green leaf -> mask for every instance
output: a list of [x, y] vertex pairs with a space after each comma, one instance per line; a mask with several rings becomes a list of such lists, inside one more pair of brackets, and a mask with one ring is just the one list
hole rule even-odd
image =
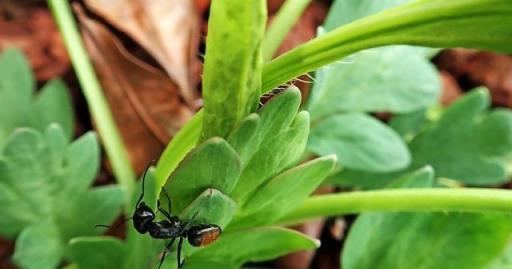
[[512, 265], [512, 244], [510, 241], [504, 251], [501, 255], [499, 255], [492, 263], [482, 268], [485, 269], [499, 269], [510, 268]]
[[246, 154], [248, 160], [243, 168], [242, 174], [239, 181], [232, 195], [237, 202], [243, 202], [256, 188], [275, 175], [298, 160], [298, 158], [302, 155], [309, 131], [309, 116], [307, 112], [296, 113], [300, 104], [301, 96], [300, 91], [295, 87], [289, 87], [289, 88], [273, 97], [269, 102], [267, 102], [259, 112], [260, 122], [256, 135], [249, 141], [245, 144], [243, 148], [248, 148], [252, 155]]
[[[205, 190], [209, 188], [214, 188], [226, 194], [230, 194], [237, 182], [241, 172], [240, 161], [238, 155], [230, 145], [224, 140], [220, 138], [211, 138], [200, 145], [189, 153], [176, 170], [171, 175], [164, 187], [171, 196], [173, 211], [178, 214], [199, 195]], [[159, 198], [165, 200], [162, 192]]]
[[400, 46], [393, 46], [365, 51], [354, 55], [339, 63], [333, 64], [318, 70], [309, 105], [309, 110], [314, 118], [326, 117], [335, 113], [351, 111], [362, 112], [408, 112], [423, 108], [436, 102], [439, 96], [441, 85], [437, 72], [431, 63], [427, 61], [421, 52], [416, 48]]
[[208, 260], [227, 263], [226, 262], [234, 263], [239, 266], [246, 262], [255, 262], [269, 260], [295, 251], [313, 249], [319, 247], [319, 242], [295, 231], [283, 228], [275, 227], [260, 228], [227, 233], [223, 234], [219, 240], [207, 248], [202, 249], [189, 258], [191, 261], [196, 260]]
[[[87, 134], [72, 144], [68, 144], [65, 134], [57, 124], [53, 124], [43, 133], [30, 129], [23, 128], [17, 129], [7, 141], [0, 158], [0, 201], [3, 205], [0, 209], [0, 234], [11, 238], [19, 234], [19, 246], [14, 254], [22, 268], [54, 268], [59, 264], [66, 247], [67, 242], [71, 237], [99, 234], [101, 230], [94, 229], [94, 224], [111, 222], [120, 211], [123, 200], [123, 193], [120, 187], [112, 186], [88, 189], [96, 174], [99, 164], [99, 147], [95, 135]], [[23, 234], [34, 234], [35, 239], [44, 235], [48, 246], [48, 251], [52, 251], [46, 264], [39, 266], [37, 248], [46, 244], [33, 240], [28, 240]], [[31, 267], [30, 262], [37, 265]], [[51, 232], [45, 231], [51, 227]]]
[[345, 244], [342, 261], [342, 267], [348, 269], [388, 269], [406, 269], [413, 268], [436, 269], [440, 268], [447, 269], [478, 269], [482, 268], [502, 252], [507, 243], [511, 231], [510, 222], [510, 217], [505, 215], [494, 215], [453, 213], [449, 214], [441, 213], [389, 213], [385, 214], [365, 214], [358, 219], [352, 228]]
[[267, 64], [263, 69], [262, 92], [266, 92], [300, 75], [326, 65], [358, 51], [379, 46], [399, 44], [416, 45], [435, 47], [463, 47], [493, 50], [504, 52], [512, 52], [512, 47], [508, 45], [512, 42], [512, 2], [508, 0], [420, 0], [393, 8], [348, 24], [304, 44], [284, 54]]
[[237, 151], [240, 157], [241, 165], [243, 167], [245, 167], [250, 158], [253, 156], [259, 145], [258, 132], [261, 120], [258, 114], [249, 114], [240, 124], [230, 135], [227, 140], [232, 147]]
[[51, 80], [42, 88], [40, 93], [37, 94], [34, 100], [30, 114], [30, 119], [29, 126], [37, 129], [43, 132], [51, 123], [57, 123], [63, 128], [66, 138], [70, 141], [74, 133], [74, 112], [71, 103], [71, 99], [67, 86], [60, 80]]
[[0, 55], [0, 150], [4, 144], [6, 139], [16, 127], [33, 127], [43, 132], [53, 123], [58, 123], [63, 128], [68, 141], [70, 141], [74, 130], [74, 117], [68, 90], [64, 84], [58, 80], [53, 80], [47, 83], [39, 93], [32, 99], [35, 86], [35, 81], [28, 62], [20, 51], [16, 49], [8, 49]]
[[6, 139], [14, 128], [27, 124], [27, 116], [29, 112], [32, 92], [36, 84], [28, 63], [26, 59], [20, 51], [16, 49], [6, 49], [0, 56], [0, 148]]
[[421, 128], [425, 125], [427, 121], [426, 114], [426, 109], [421, 109], [421, 110], [394, 116], [389, 123], [389, 126], [395, 130], [399, 134], [407, 141], [411, 141], [421, 130]]
[[203, 140], [215, 136], [226, 137], [239, 122], [249, 114], [255, 111], [258, 106], [262, 64], [261, 45], [264, 33], [266, 20], [266, 0], [246, 1], [230, 0], [232, 1], [216, 1], [211, 4], [206, 50], [205, 67], [203, 78], [203, 97], [204, 107]]
[[207, 189], [196, 198], [189, 206], [185, 208], [180, 216], [181, 219], [193, 221], [191, 220], [195, 215], [194, 223], [209, 223], [218, 225], [222, 228], [226, 227], [233, 217], [237, 208], [237, 204], [231, 199], [217, 190], [213, 189]]
[[489, 95], [486, 90], [480, 89], [471, 92], [453, 104], [444, 112], [439, 120], [428, 127], [414, 138], [410, 145], [413, 161], [412, 168], [428, 164], [433, 166], [438, 176], [456, 179], [469, 184], [496, 184], [507, 180], [503, 156], [509, 155], [512, 151], [512, 112], [503, 110], [490, 113], [486, 111], [490, 106]]
[[254, 194], [245, 205], [242, 211], [247, 217], [244, 221], [243, 226], [255, 226], [264, 223], [271, 223], [278, 219], [299, 205], [319, 186], [334, 167], [336, 160], [336, 156], [326, 156], [328, 157], [319, 158], [308, 162], [290, 169], [278, 175], [256, 190]]
[[[457, 268], [480, 269], [502, 252], [512, 230], [509, 224], [511, 219], [510, 215], [500, 214], [440, 213], [366, 213], [359, 216], [351, 229], [346, 241], [342, 255], [342, 267], [349, 269], [365, 268], [386, 269], [416, 268], [433, 269], [441, 268], [446, 269]], [[432, 187], [434, 183], [433, 171], [431, 167], [425, 167], [394, 181], [389, 187], [394, 188], [413, 187], [411, 188], [425, 188]]]
[[17, 239], [16, 242], [15, 252], [13, 256], [13, 259], [20, 267], [28, 269], [52, 269], [57, 267], [63, 254], [63, 245], [60, 241], [59, 235], [54, 223], [49, 222], [32, 225], [23, 230]]
[[80, 237], [70, 240], [70, 255], [74, 262], [78, 265], [80, 269], [112, 269], [119, 268], [123, 261], [124, 246], [122, 241], [113, 237]]
[[391, 129], [377, 120], [369, 116], [362, 114], [346, 114], [342, 115], [334, 115], [323, 120], [313, 127], [308, 147], [309, 150], [319, 155], [336, 154], [339, 163], [345, 167], [367, 171], [384, 172], [392, 171], [404, 168], [410, 163], [410, 156], [406, 146], [399, 136]]
[[[309, 102], [309, 109], [312, 114], [313, 118], [327, 116], [332, 113], [347, 111], [356, 111], [377, 112], [381, 111], [396, 112], [407, 112], [424, 107], [435, 102], [440, 92], [440, 81], [436, 70], [424, 56], [426, 48], [403, 46], [391, 46], [363, 51], [352, 55], [339, 63], [335, 63], [321, 69], [316, 74], [316, 81]], [[358, 19], [377, 13], [381, 11], [411, 1], [409, 0], [395, 0], [375, 1], [371, 0], [351, 1], [340, 1], [335, 2], [331, 8], [324, 24], [324, 30], [329, 31]]]

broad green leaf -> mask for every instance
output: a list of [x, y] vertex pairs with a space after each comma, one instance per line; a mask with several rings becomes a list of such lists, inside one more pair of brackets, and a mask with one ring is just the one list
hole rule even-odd
[[35, 81], [27, 61], [21, 52], [15, 49], [8, 49], [0, 55], [0, 147], [14, 128], [27, 124], [27, 116], [30, 110], [32, 92], [35, 85]]
[[202, 249], [189, 258], [192, 260], [208, 260], [220, 262], [228, 262], [233, 263], [239, 266], [246, 262], [255, 262], [269, 260], [295, 251], [313, 249], [319, 247], [319, 242], [295, 231], [283, 228], [275, 227], [266, 227], [227, 233], [222, 235], [220, 239], [207, 248]]
[[463, 47], [492, 50], [503, 52], [512, 52], [512, 47], [508, 44], [512, 43], [512, 2], [508, 0], [420, 0], [399, 6], [345, 25], [322, 36], [306, 43], [284, 54], [267, 64], [263, 69], [262, 92], [266, 92], [300, 75], [328, 64], [359, 51], [380, 46], [398, 44], [417, 45], [433, 47]]
[[193, 221], [193, 223], [206, 223], [215, 224], [223, 228], [225, 228], [234, 215], [238, 205], [231, 199], [217, 190], [213, 189], [207, 189], [196, 198], [189, 206], [185, 208], [180, 216], [184, 221]]
[[79, 237], [71, 240], [70, 243], [70, 254], [73, 261], [77, 264], [80, 269], [114, 269], [119, 268], [123, 261], [124, 246], [122, 241], [114, 237], [93, 237], [89, 238], [85, 237]]
[[264, 223], [271, 223], [284, 215], [300, 204], [319, 186], [334, 167], [336, 160], [336, 156], [328, 156], [313, 160], [290, 169], [278, 175], [256, 190], [254, 194], [245, 205], [242, 212], [248, 216], [244, 220], [243, 226], [255, 226]]
[[[20, 233], [18, 240], [21, 247], [16, 249], [15, 255], [23, 268], [42, 268], [23, 263], [24, 260], [34, 261], [38, 246], [45, 245], [43, 243], [26, 239], [23, 235], [28, 233], [43, 234], [48, 242], [48, 250], [57, 249], [49, 257], [56, 263], [52, 266], [48, 260], [45, 268], [54, 268], [59, 264], [63, 254], [66, 250], [67, 241], [73, 237], [99, 234], [101, 230], [94, 229], [94, 224], [111, 222], [120, 211], [123, 200], [123, 193], [120, 187], [111, 186], [88, 189], [94, 178], [99, 166], [99, 145], [94, 135], [87, 134], [72, 144], [68, 144], [67, 139], [61, 128], [54, 123], [43, 133], [30, 129], [23, 128], [17, 129], [7, 141], [0, 156], [0, 201], [3, 205], [0, 209], [0, 234], [9, 237], [14, 237]], [[51, 226], [53, 232], [46, 232], [47, 226]], [[84, 169], [79, 171], [74, 171], [70, 169]]]
[[348, 269], [408, 269], [412, 268], [435, 269], [441, 268], [446, 269], [480, 269], [501, 254], [508, 241], [511, 230], [510, 222], [511, 218], [505, 215], [464, 214], [460, 213], [388, 213], [384, 214], [365, 214], [358, 219], [352, 228], [345, 244], [342, 261], [342, 267]]
[[35, 224], [23, 230], [17, 239], [16, 243], [15, 252], [12, 259], [22, 268], [31, 269], [51, 269], [56, 268], [59, 264], [64, 251], [62, 242], [60, 240], [58, 232], [53, 222], [47, 222], [43, 219], [40, 224]]
[[387, 172], [405, 168], [410, 162], [410, 156], [406, 146], [399, 136], [391, 129], [377, 120], [369, 116], [362, 114], [345, 114], [341, 115], [335, 115], [322, 120], [313, 127], [308, 147], [309, 150], [319, 155], [336, 154], [339, 163], [344, 167], [366, 171], [383, 172]]
[[512, 244], [509, 240], [509, 242], [503, 253], [500, 255], [493, 261], [488, 265], [482, 268], [485, 269], [499, 269], [510, 268], [512, 265]]
[[35, 96], [30, 114], [30, 119], [29, 126], [37, 129], [43, 132], [51, 123], [58, 123], [63, 130], [68, 141], [73, 137], [74, 129], [74, 112], [71, 103], [71, 99], [67, 86], [60, 80], [51, 80], [42, 88], [40, 93]]
[[53, 123], [58, 123], [63, 129], [68, 141], [71, 140], [74, 129], [74, 116], [71, 104], [71, 99], [65, 85], [60, 80], [53, 80], [49, 82], [42, 88], [40, 92], [33, 97], [35, 86], [35, 81], [28, 62], [20, 51], [16, 49], [8, 49], [0, 55], [0, 149], [4, 144], [6, 139], [16, 127], [30, 127], [35, 128], [43, 132]]
[[310, 111], [314, 119], [325, 117], [336, 113], [353, 111], [360, 112], [408, 112], [423, 108], [436, 102], [441, 88], [439, 77], [434, 67], [417, 48], [401, 46], [393, 46], [360, 52], [340, 62], [324, 67], [317, 72], [316, 80], [313, 88], [308, 110]]
[[429, 126], [415, 137], [409, 146], [413, 159], [412, 168], [427, 165], [432, 165], [438, 176], [456, 179], [469, 184], [494, 184], [506, 181], [505, 161], [503, 157], [512, 153], [512, 112], [503, 110], [487, 113], [490, 104], [488, 91], [482, 89], [471, 92], [453, 104], [444, 112], [439, 120]]
[[262, 64], [261, 45], [264, 33], [266, 20], [266, 0], [260, 0], [248, 1], [231, 0], [227, 1], [214, 1], [210, 9], [209, 26], [206, 44], [205, 68], [203, 78], [203, 97], [204, 107], [203, 140], [215, 136], [226, 137], [239, 122], [249, 114], [255, 111], [258, 106]]
[[[510, 215], [500, 214], [438, 213], [367, 213], [360, 215], [352, 227], [346, 241], [341, 262], [343, 268], [352, 269], [362, 268], [393, 269], [421, 268], [426, 269], [456, 269], [460, 268], [477, 269], [481, 268], [492, 260], [503, 251], [512, 230], [509, 224], [512, 219]], [[388, 187], [397, 188], [411, 187], [416, 188], [427, 188], [433, 186], [433, 172], [431, 167], [426, 167], [407, 175], [395, 181]]]
[[[238, 155], [230, 145], [224, 140], [220, 138], [211, 138], [201, 144], [189, 153], [185, 159], [180, 164], [176, 170], [172, 173], [164, 187], [171, 196], [173, 210], [176, 214], [180, 212], [200, 194], [208, 188], [213, 188], [229, 195], [237, 183], [241, 171], [240, 162]], [[166, 199], [163, 193], [160, 193], [160, 198], [163, 202]]]

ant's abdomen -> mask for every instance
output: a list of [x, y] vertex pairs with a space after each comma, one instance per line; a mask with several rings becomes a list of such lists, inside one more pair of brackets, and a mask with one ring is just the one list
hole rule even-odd
[[207, 246], [217, 240], [222, 232], [220, 227], [216, 225], [212, 224], [200, 224], [202, 225], [197, 225], [190, 228], [188, 232], [188, 241], [192, 246], [201, 247]]

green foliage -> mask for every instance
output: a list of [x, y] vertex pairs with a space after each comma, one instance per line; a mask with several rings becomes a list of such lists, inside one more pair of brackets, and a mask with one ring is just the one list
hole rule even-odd
[[15, 128], [22, 127], [31, 127], [43, 132], [52, 123], [58, 123], [63, 130], [67, 141], [71, 140], [74, 129], [73, 123], [74, 119], [70, 96], [66, 87], [60, 80], [53, 80], [49, 82], [34, 97], [35, 81], [27, 61], [21, 52], [15, 49], [8, 49], [0, 55], [0, 148], [3, 146], [7, 138]]
[[505, 157], [512, 153], [512, 112], [503, 110], [488, 112], [490, 104], [489, 95], [486, 90], [481, 89], [473, 91], [453, 104], [444, 112], [439, 120], [429, 126], [415, 137], [409, 145], [413, 156], [413, 162], [412, 167], [416, 167], [426, 164], [432, 165], [439, 177], [446, 177], [456, 179], [469, 184], [494, 184], [507, 181]]
[[261, 72], [262, 62], [261, 47], [266, 21], [266, 1], [262, 0], [247, 1], [232, 0], [230, 1], [216, 1], [212, 2], [207, 40], [205, 64], [203, 79], [203, 95], [204, 107], [203, 138], [205, 139], [215, 136], [226, 137], [237, 123], [250, 113], [255, 111], [258, 104], [259, 90], [261, 83]]
[[[309, 109], [314, 119], [331, 115], [335, 113], [351, 111], [363, 112], [409, 112], [433, 104], [436, 100], [440, 92], [440, 83], [437, 72], [433, 66], [425, 57], [425, 48], [402, 46], [390, 46], [363, 51], [352, 55], [341, 61], [319, 69], [316, 74], [316, 80], [309, 103]], [[411, 0], [391, 0], [381, 1], [363, 0], [361, 1], [336, 1], [332, 7], [323, 26], [326, 31], [331, 31], [343, 25], [364, 17], [406, 2]]]
[[405, 128], [403, 132], [411, 138], [408, 146], [412, 156], [412, 163], [406, 170], [389, 173], [373, 173], [350, 170], [341, 171], [331, 177], [330, 182], [342, 185], [357, 186], [372, 188], [384, 186], [391, 180], [404, 173], [429, 164], [435, 169], [437, 176], [454, 179], [466, 184], [475, 185], [487, 185], [501, 183], [507, 181], [507, 161], [512, 153], [512, 112], [504, 109], [488, 110], [490, 105], [488, 92], [483, 89], [477, 89], [467, 94], [445, 110], [438, 119], [432, 122], [425, 121], [424, 111], [406, 116], [400, 116], [403, 122], [400, 128]]
[[22, 268], [56, 268], [65, 253], [67, 241], [73, 237], [80, 235], [93, 235], [101, 232], [93, 228], [96, 223], [109, 223], [120, 211], [123, 194], [119, 187], [102, 187], [89, 189], [99, 166], [99, 148], [95, 135], [87, 134], [69, 145], [61, 128], [57, 125], [52, 125], [43, 133], [30, 129], [17, 129], [6, 142], [0, 158], [0, 203], [4, 206], [0, 207], [0, 234], [12, 238], [19, 234], [16, 244], [14, 259]]
[[384, 124], [373, 118], [364, 114], [343, 114], [329, 117], [313, 126], [311, 136], [308, 147], [309, 150], [320, 155], [324, 155], [333, 153], [337, 155], [340, 163], [344, 167], [368, 171], [383, 172], [395, 171], [407, 167], [410, 163], [410, 155], [407, 147], [398, 134]]
[[[344, 248], [342, 262], [342, 267], [348, 269], [365, 268], [374, 268], [378, 269], [417, 268], [433, 269], [440, 268], [459, 268], [478, 269], [482, 268], [502, 253], [512, 230], [509, 224], [511, 220], [510, 216], [502, 214], [426, 213], [367, 213], [360, 215], [351, 229]], [[433, 181], [433, 175], [431, 170], [423, 170], [403, 178], [399, 181], [394, 183], [392, 187], [432, 187]]]
[[508, 0], [418, 0], [362, 19], [346, 25], [302, 45], [275, 59], [265, 66], [263, 71], [262, 92], [266, 92], [277, 86], [305, 73], [316, 69], [359, 51], [370, 48], [387, 45], [402, 44], [417, 45], [435, 47], [464, 47], [486, 49], [512, 53], [512, 48], [508, 44], [512, 43], [512, 17], [508, 15], [512, 12], [512, 2]]

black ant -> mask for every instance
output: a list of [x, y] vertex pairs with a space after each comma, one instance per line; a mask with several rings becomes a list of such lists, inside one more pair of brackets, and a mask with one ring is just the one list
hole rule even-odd
[[[193, 225], [192, 223], [197, 215], [197, 211], [190, 221], [184, 222], [177, 217], [171, 214], [171, 201], [169, 195], [163, 187], [162, 190], [168, 201], [169, 213], [160, 206], [160, 200], [157, 201], [157, 209], [167, 218], [163, 220], [155, 221], [156, 215], [152, 209], [142, 201], [144, 194], [144, 183], [147, 171], [151, 165], [150, 163], [144, 172], [142, 182], [142, 192], [136, 204], [136, 208], [132, 217], [125, 220], [120, 224], [115, 227], [116, 228], [131, 219], [133, 219], [134, 228], [141, 234], [149, 233], [152, 238], [159, 239], [170, 239], [171, 241], [166, 245], [159, 264], [158, 269], [160, 269], [167, 254], [176, 240], [179, 239], [177, 251], [177, 258], [178, 268], [182, 268], [184, 261], [181, 261], [181, 254], [183, 241], [186, 237], [191, 246], [198, 247], [203, 247], [209, 245], [219, 238], [222, 231], [220, 227], [214, 224], [199, 224]], [[109, 228], [112, 226], [104, 225], [95, 225], [98, 227], [105, 227]]]

